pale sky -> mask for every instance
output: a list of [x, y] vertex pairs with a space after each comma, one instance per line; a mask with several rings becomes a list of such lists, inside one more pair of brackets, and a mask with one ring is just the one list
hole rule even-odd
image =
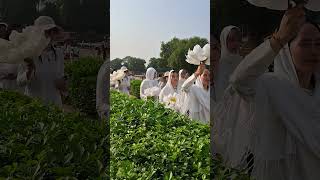
[[188, 38], [196, 36], [209, 39], [210, 29], [210, 0], [111, 0], [110, 5], [110, 30], [111, 60], [118, 58], [123, 58], [127, 56], [131, 56], [141, 58], [147, 61], [152, 57], [160, 57], [160, 51], [161, 41], [167, 42], [174, 37], [181, 38]]

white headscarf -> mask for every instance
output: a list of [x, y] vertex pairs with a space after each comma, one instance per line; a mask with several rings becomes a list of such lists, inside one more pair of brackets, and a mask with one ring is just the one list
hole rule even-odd
[[154, 80], [156, 77], [155, 78], [156, 74], [156, 70], [153, 68], [151, 67], [147, 69], [146, 74], [146, 80]]
[[146, 79], [143, 80], [140, 86], [140, 96], [143, 100], [144, 99], [148, 96], [145, 94], [145, 90], [156, 86], [158, 85], [157, 81], [155, 80], [156, 76], [156, 72], [157, 73], [155, 69], [151, 67], [147, 69], [146, 74]]
[[165, 97], [171, 95], [175, 94], [173, 93], [178, 93], [177, 88], [176, 89], [172, 86], [171, 79], [172, 74], [174, 71], [175, 70], [171, 70], [169, 73], [168, 81], [167, 82], [165, 86], [161, 91], [159, 96], [159, 100], [160, 102], [164, 102]]
[[185, 78], [182, 78], [182, 74], [184, 70], [185, 69], [181, 69], [179, 72], [179, 80], [183, 80]]
[[228, 26], [223, 29], [223, 30], [220, 36], [221, 46], [221, 57], [219, 63], [219, 67], [217, 73], [215, 82], [216, 98], [217, 100], [221, 99], [223, 95], [225, 90], [228, 86], [229, 84], [229, 80], [230, 76], [242, 60], [243, 58], [238, 54], [234, 54], [229, 51], [227, 47], [227, 39], [232, 29], [239, 29], [238, 27], [232, 26]]

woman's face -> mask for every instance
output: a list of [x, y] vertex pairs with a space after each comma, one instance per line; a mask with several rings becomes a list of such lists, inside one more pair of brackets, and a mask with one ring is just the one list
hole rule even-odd
[[318, 70], [319, 70], [320, 64], [320, 32], [314, 25], [307, 23], [302, 26], [302, 27], [296, 39], [291, 42], [290, 47], [291, 52], [293, 60], [293, 61], [297, 70], [301, 72], [314, 72]]
[[201, 76], [200, 77], [201, 81], [204, 86], [209, 86], [210, 80], [210, 73], [208, 69], [205, 69]]
[[230, 52], [234, 54], [237, 54], [239, 52], [241, 44], [242, 39], [240, 31], [234, 28], [235, 29], [232, 29], [228, 35], [227, 39], [226, 43], [227, 41], [227, 47]]
[[171, 82], [172, 85], [175, 89], [177, 87], [178, 83], [178, 73], [175, 72], [170, 74]]

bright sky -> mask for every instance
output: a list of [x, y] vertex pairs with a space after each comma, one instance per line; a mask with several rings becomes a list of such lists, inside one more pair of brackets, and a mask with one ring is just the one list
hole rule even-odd
[[147, 61], [152, 57], [160, 57], [160, 51], [161, 41], [167, 42], [174, 37], [181, 38], [189, 38], [195, 36], [209, 39], [210, 29], [210, 0], [111, 0], [110, 13], [110, 26], [111, 30], [110, 34], [111, 56], [111, 60], [118, 58], [123, 58], [127, 56], [131, 56], [145, 59]]

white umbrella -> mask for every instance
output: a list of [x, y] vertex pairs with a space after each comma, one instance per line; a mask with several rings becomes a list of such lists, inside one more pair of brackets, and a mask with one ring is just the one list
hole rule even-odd
[[[259, 7], [263, 7], [274, 10], [286, 10], [290, 7], [289, 5], [295, 6], [296, 3], [294, 1], [290, 0], [246, 0], [250, 3], [254, 5]], [[308, 0], [306, 4], [305, 5], [306, 8], [312, 11], [320, 11], [320, 0]]]

